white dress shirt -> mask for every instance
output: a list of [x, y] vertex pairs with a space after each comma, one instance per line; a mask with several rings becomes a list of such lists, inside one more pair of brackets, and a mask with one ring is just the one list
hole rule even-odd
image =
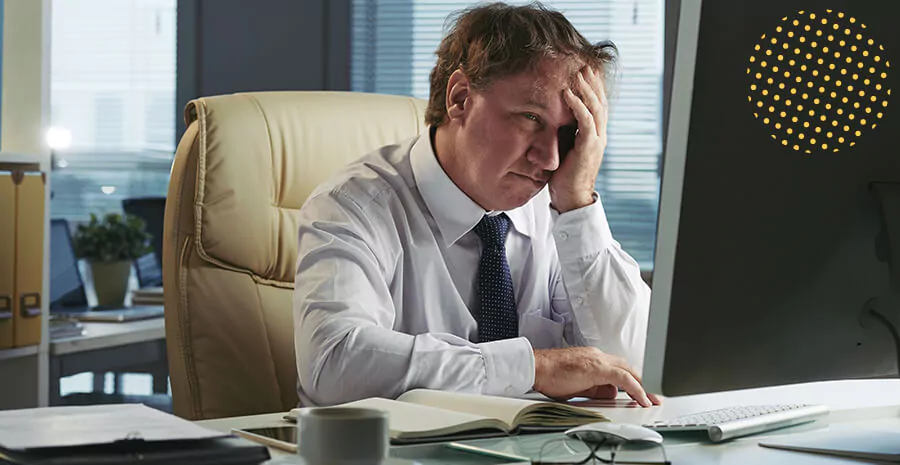
[[476, 278], [482, 244], [473, 229], [486, 212], [456, 186], [439, 165], [427, 134], [374, 152], [347, 166], [311, 194], [300, 212], [298, 261], [293, 304], [299, 399], [303, 405], [331, 405], [374, 396], [393, 398], [414, 387], [509, 396], [526, 394], [534, 386], [534, 349], [590, 345], [620, 356], [639, 372], [642, 365], [651, 292], [639, 275], [639, 266], [612, 237], [601, 202], [561, 214], [552, 209], [547, 188], [522, 207], [506, 212], [512, 223], [505, 243], [519, 317], [519, 338], [479, 343], [476, 318], [470, 310], [476, 308]]

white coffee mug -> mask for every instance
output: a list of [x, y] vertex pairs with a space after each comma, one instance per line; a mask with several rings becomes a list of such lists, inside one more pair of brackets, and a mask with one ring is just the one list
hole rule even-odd
[[298, 415], [298, 453], [306, 465], [381, 465], [389, 455], [389, 432], [388, 415], [384, 411], [366, 408], [336, 407], [303, 409]]

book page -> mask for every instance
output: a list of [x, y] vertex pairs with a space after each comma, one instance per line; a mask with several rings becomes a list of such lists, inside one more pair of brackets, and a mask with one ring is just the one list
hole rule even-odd
[[[470, 413], [460, 412], [382, 398], [371, 398], [339, 405], [335, 407], [350, 407], [371, 408], [386, 411], [389, 416], [389, 426], [392, 438], [424, 437], [441, 436], [476, 428], [501, 428], [497, 421], [491, 421], [486, 416]], [[292, 416], [296, 416], [304, 408], [292, 409]]]
[[399, 397], [400, 401], [435, 407], [443, 409], [481, 415], [498, 419], [505, 423], [511, 431], [519, 426], [561, 428], [608, 420], [598, 412], [551, 401], [531, 400], [493, 396], [421, 389], [407, 392]]
[[406, 392], [397, 399], [400, 401], [483, 416], [498, 419], [505, 423], [511, 430], [515, 425], [515, 421], [520, 412], [532, 406], [541, 404], [544, 402], [494, 396], [422, 389], [417, 389]]

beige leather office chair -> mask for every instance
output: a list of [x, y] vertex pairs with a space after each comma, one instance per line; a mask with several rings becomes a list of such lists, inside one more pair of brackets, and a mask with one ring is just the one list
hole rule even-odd
[[184, 112], [188, 127], [176, 151], [166, 205], [163, 256], [166, 332], [174, 412], [189, 420], [285, 411], [297, 405], [292, 316], [292, 292], [297, 248], [298, 210], [312, 190], [339, 167], [382, 145], [402, 140], [424, 131], [424, 101], [405, 97], [342, 92], [257, 92], [202, 98], [190, 102]]

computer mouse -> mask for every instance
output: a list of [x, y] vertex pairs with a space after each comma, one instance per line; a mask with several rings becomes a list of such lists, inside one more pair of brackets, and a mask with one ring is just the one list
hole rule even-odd
[[564, 432], [568, 436], [589, 443], [602, 443], [614, 445], [631, 442], [644, 442], [663, 443], [663, 437], [656, 431], [634, 424], [607, 422], [596, 422], [572, 428]]

